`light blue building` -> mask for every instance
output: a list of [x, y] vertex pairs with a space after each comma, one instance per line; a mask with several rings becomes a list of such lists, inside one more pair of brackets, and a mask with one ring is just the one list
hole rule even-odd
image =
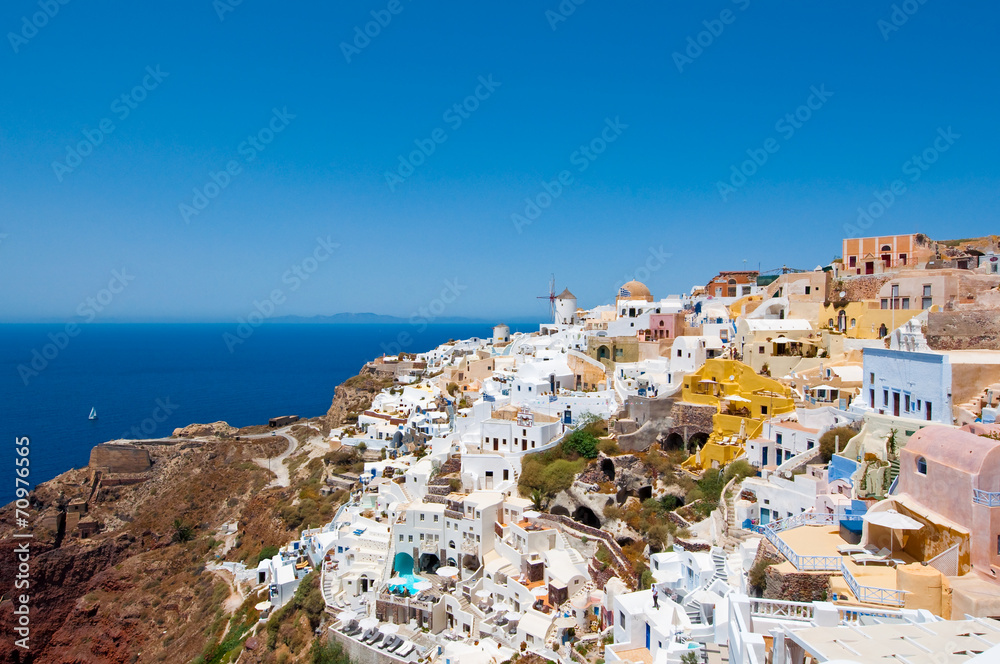
[[947, 353], [916, 352], [874, 348], [865, 348], [863, 352], [863, 383], [861, 396], [852, 405], [852, 409], [895, 417], [906, 418], [952, 425], [952, 368]]

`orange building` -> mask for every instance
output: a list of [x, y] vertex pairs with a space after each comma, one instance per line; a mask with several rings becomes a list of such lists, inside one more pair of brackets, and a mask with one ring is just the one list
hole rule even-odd
[[735, 298], [750, 295], [759, 275], [758, 271], [722, 271], [706, 285], [706, 294], [713, 297], [726, 297]]
[[847, 275], [864, 275], [879, 274], [925, 263], [935, 255], [926, 236], [919, 234], [908, 234], [862, 238], [848, 238], [843, 240], [842, 258], [843, 262], [841, 273]]

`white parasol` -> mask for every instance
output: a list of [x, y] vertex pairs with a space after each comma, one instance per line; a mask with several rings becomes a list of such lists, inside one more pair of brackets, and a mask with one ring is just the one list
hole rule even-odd
[[446, 566], [442, 567], [439, 567], [436, 572], [440, 576], [449, 577], [453, 577], [457, 576], [459, 572], [458, 568], [451, 566]]
[[[924, 524], [911, 518], [892, 509], [883, 511], [871, 512], [866, 513], [861, 519], [871, 525], [889, 528], [895, 535], [895, 531], [916, 530], [922, 529]], [[895, 537], [890, 537], [890, 556], [894, 545]], [[901, 543], [902, 538], [900, 534]]]

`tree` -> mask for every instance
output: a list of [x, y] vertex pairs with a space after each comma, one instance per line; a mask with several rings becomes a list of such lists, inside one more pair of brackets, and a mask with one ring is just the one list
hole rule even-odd
[[700, 664], [698, 657], [695, 652], [687, 652], [682, 655], [681, 660], [681, 664]]
[[829, 430], [821, 436], [819, 442], [820, 458], [823, 463], [829, 463], [835, 451], [838, 435], [840, 449], [843, 450], [849, 440], [858, 434], [855, 430], [849, 427], [841, 426]]
[[544, 497], [541, 491], [536, 488], [531, 491], [530, 499], [532, 500], [533, 508], [537, 511], [541, 511]]
[[182, 522], [180, 518], [176, 518], [173, 523], [174, 532], [172, 537], [172, 541], [181, 543], [188, 542], [194, 538], [194, 531], [193, 527]]
[[598, 456], [597, 440], [593, 434], [583, 429], [578, 429], [567, 436], [562, 443], [563, 452], [566, 453], [574, 452], [582, 457], [589, 458], [594, 458]]
[[547, 496], [552, 497], [569, 488], [572, 484], [578, 471], [578, 464], [565, 459], [560, 459], [545, 467], [541, 474], [542, 486], [542, 490]]

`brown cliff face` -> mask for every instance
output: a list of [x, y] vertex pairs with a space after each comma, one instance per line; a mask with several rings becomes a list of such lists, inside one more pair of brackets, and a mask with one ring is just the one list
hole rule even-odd
[[357, 421], [357, 415], [362, 412], [370, 406], [374, 397], [383, 389], [393, 384], [393, 377], [378, 373], [371, 365], [365, 365], [359, 374], [347, 380], [336, 388], [334, 397], [330, 408], [324, 419], [326, 430], [347, 424], [351, 424]]
[[[204, 442], [146, 446], [154, 463], [139, 483], [115, 483], [116, 477], [104, 472], [99, 490], [94, 491], [91, 482], [95, 475], [85, 469], [70, 471], [35, 488], [31, 513], [40, 515], [86, 503], [85, 518], [100, 523], [100, 531], [86, 538], [67, 527], [62, 537], [38, 526], [30, 543], [30, 588], [25, 591], [30, 595], [30, 652], [16, 647], [11, 602], [0, 604], [0, 664], [97, 664], [135, 662], [188, 662], [200, 655], [209, 641], [219, 638], [213, 630], [219, 609], [230, 594], [229, 584], [204, 567], [220, 550], [218, 527], [233, 520], [249, 525], [261, 518], [272, 519], [267, 510], [247, 509], [256, 500], [285, 500], [287, 491], [263, 490], [271, 475], [250, 460], [264, 454], [261, 444], [219, 439]], [[13, 505], [0, 509], [0, 585], [9, 596], [15, 580], [14, 550], [23, 540], [12, 539]], [[289, 531], [273, 535], [276, 540], [287, 541]]]

